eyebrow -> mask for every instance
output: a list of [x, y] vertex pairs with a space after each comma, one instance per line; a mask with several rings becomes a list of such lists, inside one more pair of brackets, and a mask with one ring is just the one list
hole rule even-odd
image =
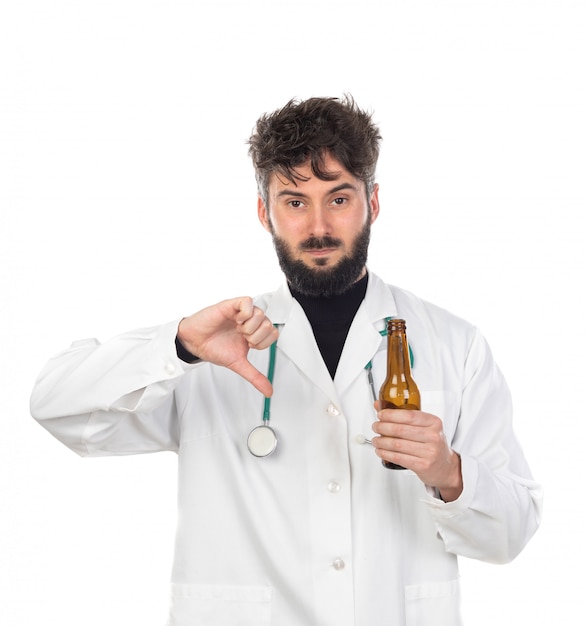
[[[357, 187], [351, 183], [345, 182], [332, 188], [328, 190], [327, 194], [331, 194], [336, 193], [343, 190], [351, 190], [360, 193]], [[283, 189], [277, 193], [277, 199], [285, 196], [305, 198], [306, 194], [296, 191], [292, 189]]]

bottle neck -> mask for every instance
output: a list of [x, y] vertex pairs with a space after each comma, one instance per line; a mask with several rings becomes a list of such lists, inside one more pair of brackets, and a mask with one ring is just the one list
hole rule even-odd
[[389, 332], [388, 337], [387, 360], [387, 371], [410, 376], [410, 366], [408, 344], [405, 330], [394, 329]]

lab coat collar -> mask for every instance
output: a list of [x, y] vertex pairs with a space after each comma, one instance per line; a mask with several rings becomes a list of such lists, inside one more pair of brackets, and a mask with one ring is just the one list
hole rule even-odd
[[336, 389], [340, 393], [359, 375], [381, 345], [381, 336], [379, 331], [384, 329], [384, 318], [396, 315], [396, 305], [390, 289], [378, 276], [369, 271], [368, 285], [365, 297], [357, 312], [347, 337], [337, 370], [334, 383], [326, 367], [316, 342], [310, 325], [301, 306], [292, 296], [287, 285], [283, 285], [270, 299], [266, 312], [269, 319], [279, 327], [278, 347], [316, 384], [331, 398], [336, 396]]
[[379, 332], [385, 329], [385, 317], [397, 317], [397, 307], [390, 288], [377, 276], [370, 271], [366, 295], [356, 314], [346, 340], [335, 376], [335, 384], [339, 392], [343, 392], [357, 376], [361, 375], [365, 367], [384, 343], [384, 340]]
[[296, 366], [313, 382], [321, 388], [328, 397], [334, 399], [336, 395], [334, 384], [324, 362], [318, 347], [310, 324], [300, 304], [293, 298], [287, 285], [283, 285], [272, 297], [266, 310], [267, 317], [279, 328], [278, 349], [287, 355]]

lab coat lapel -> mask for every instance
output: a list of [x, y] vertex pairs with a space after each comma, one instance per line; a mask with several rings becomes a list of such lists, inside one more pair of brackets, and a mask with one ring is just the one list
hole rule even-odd
[[381, 346], [382, 338], [379, 331], [385, 329], [385, 317], [395, 317], [397, 313], [396, 304], [389, 287], [374, 274], [369, 273], [369, 281], [365, 298], [356, 314], [347, 337], [335, 377], [335, 385], [340, 394], [363, 372], [364, 368]]
[[266, 313], [270, 320], [279, 327], [278, 349], [282, 352], [315, 384], [330, 398], [334, 398], [336, 394], [334, 384], [328, 371], [318, 347], [310, 324], [302, 308], [297, 301], [293, 299], [287, 287], [284, 286], [276, 292], [268, 307]]

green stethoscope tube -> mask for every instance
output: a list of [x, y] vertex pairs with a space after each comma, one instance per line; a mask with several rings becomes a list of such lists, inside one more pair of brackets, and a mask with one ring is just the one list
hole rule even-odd
[[[275, 366], [277, 341], [275, 341], [270, 347], [269, 365], [267, 375], [268, 379], [272, 386], [273, 381]], [[271, 398], [266, 396], [264, 400], [263, 415], [263, 422], [266, 426], [270, 421], [270, 408]]]

